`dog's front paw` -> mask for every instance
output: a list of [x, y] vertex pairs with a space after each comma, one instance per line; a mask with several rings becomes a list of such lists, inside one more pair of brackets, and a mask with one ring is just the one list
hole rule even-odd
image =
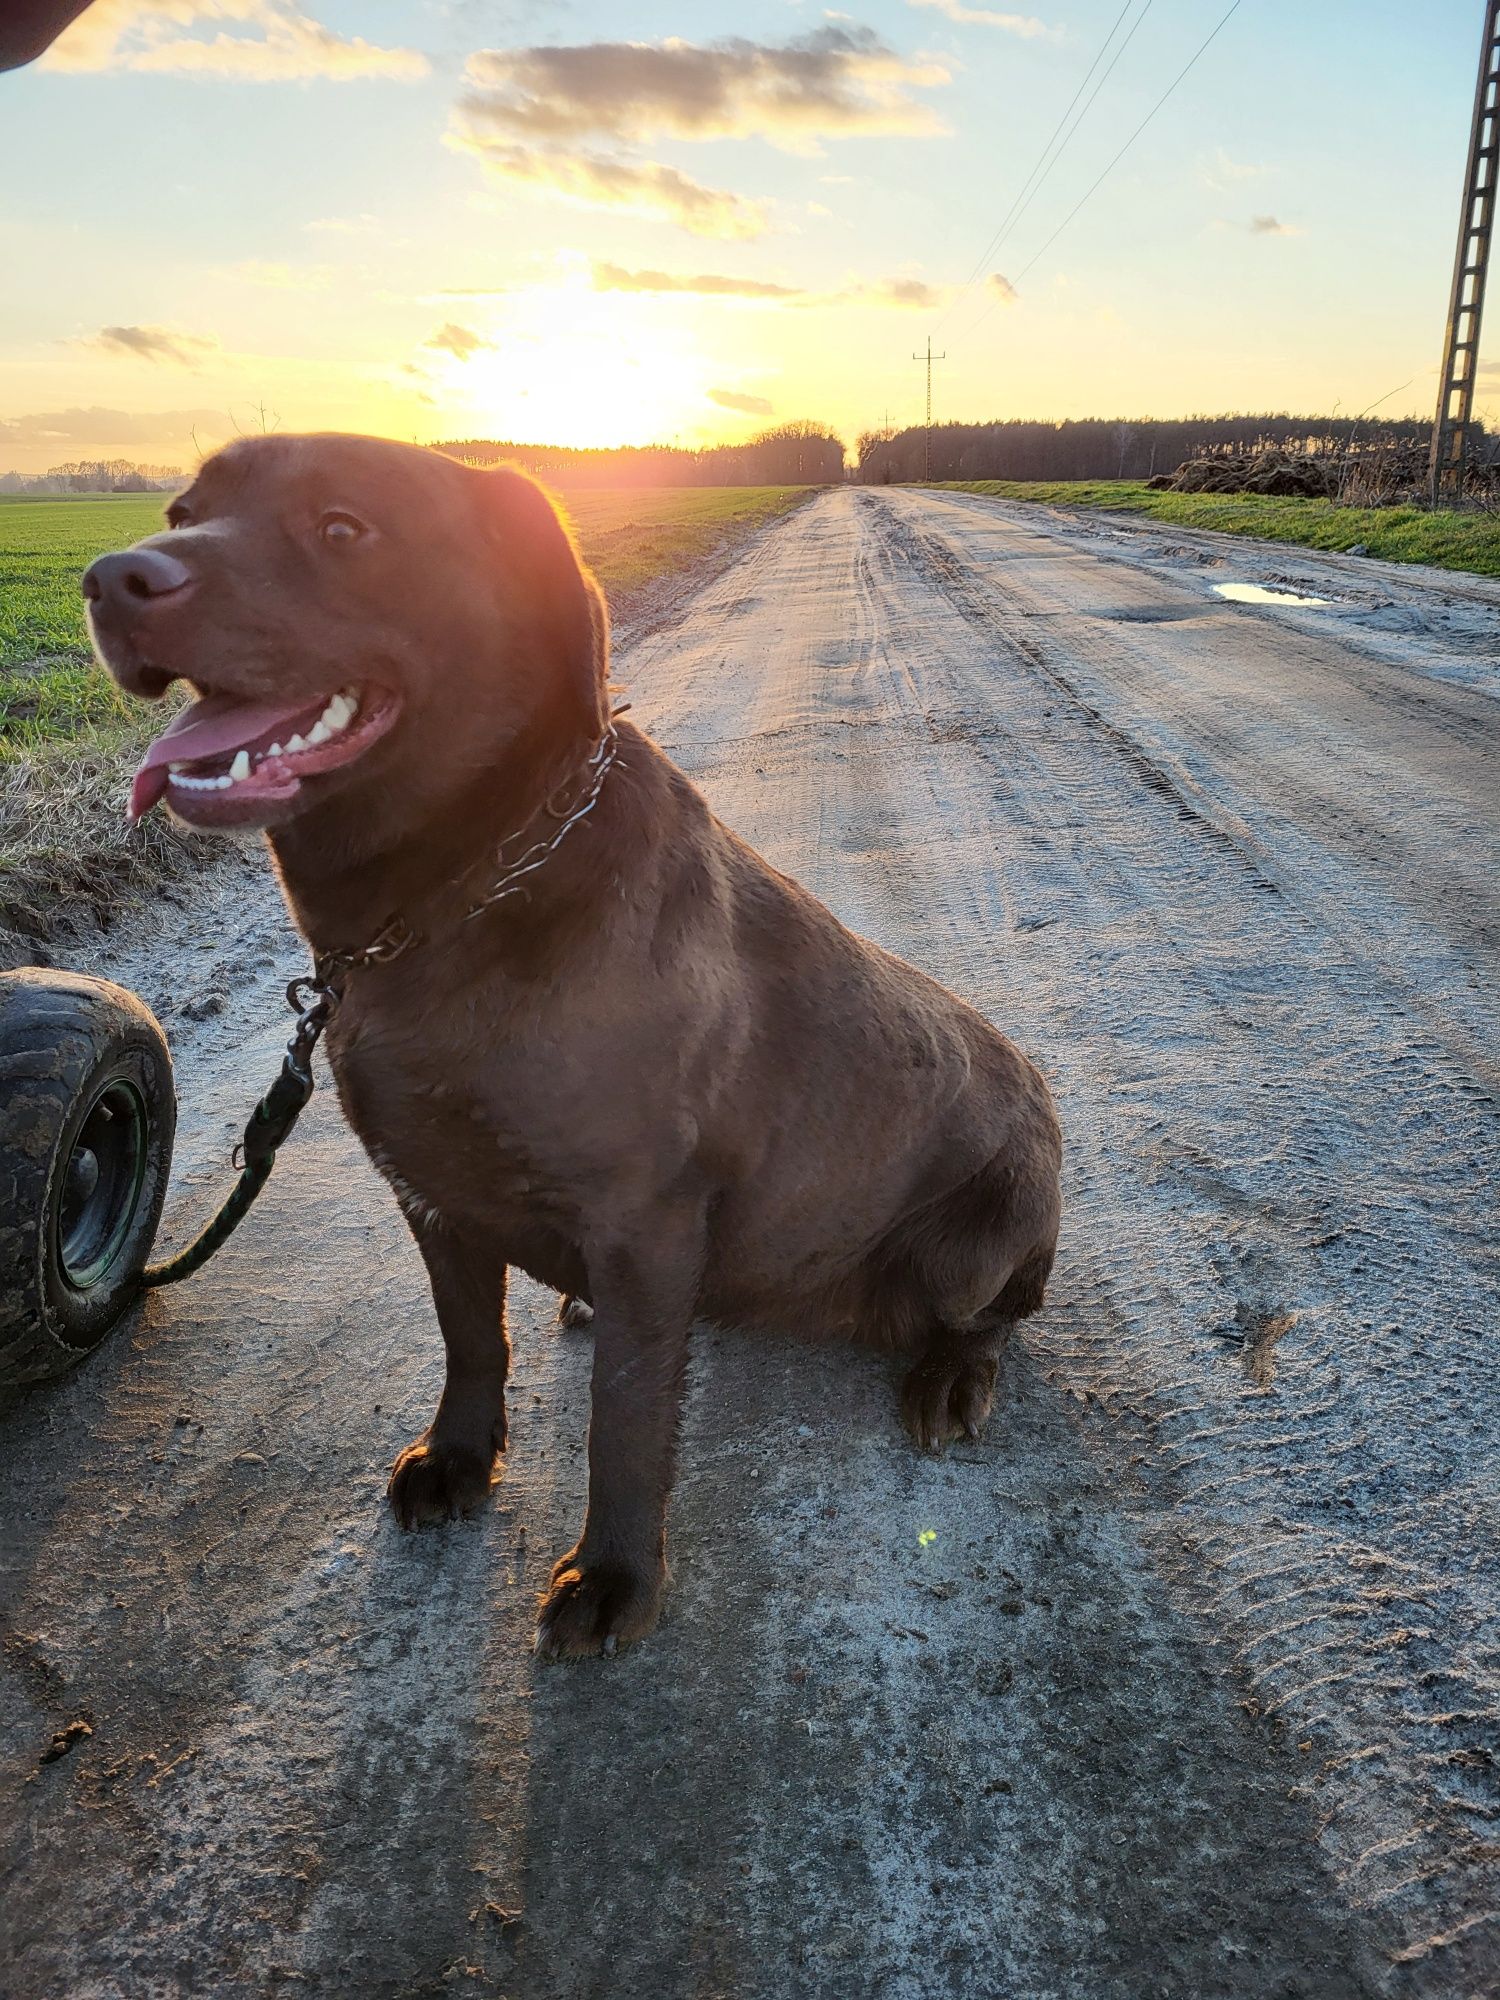
[[403, 1450], [395, 1462], [388, 1483], [388, 1497], [401, 1527], [408, 1529], [465, 1515], [486, 1500], [493, 1484], [496, 1460], [473, 1450], [424, 1437]]
[[926, 1353], [909, 1371], [902, 1391], [902, 1416], [905, 1427], [920, 1449], [937, 1451], [950, 1440], [966, 1437], [977, 1440], [990, 1413], [998, 1366], [993, 1356], [966, 1357], [959, 1351], [944, 1347]]
[[582, 1329], [590, 1325], [594, 1317], [594, 1308], [586, 1301], [575, 1294], [567, 1294], [562, 1298], [558, 1313], [558, 1322], [561, 1327], [572, 1330]]
[[549, 1590], [542, 1596], [534, 1647], [543, 1658], [556, 1659], [615, 1653], [618, 1647], [646, 1637], [658, 1621], [665, 1580], [665, 1568], [643, 1572], [622, 1561], [586, 1559], [577, 1549], [556, 1564]]

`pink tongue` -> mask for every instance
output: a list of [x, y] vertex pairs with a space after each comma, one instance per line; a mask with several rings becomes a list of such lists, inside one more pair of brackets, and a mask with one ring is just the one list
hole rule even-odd
[[258, 744], [273, 731], [298, 734], [298, 723], [314, 724], [324, 705], [322, 700], [290, 706], [283, 702], [254, 701], [213, 694], [189, 704], [150, 746], [135, 776], [128, 810], [131, 821], [139, 818], [156, 804], [167, 788], [169, 762], [194, 762], [227, 755]]

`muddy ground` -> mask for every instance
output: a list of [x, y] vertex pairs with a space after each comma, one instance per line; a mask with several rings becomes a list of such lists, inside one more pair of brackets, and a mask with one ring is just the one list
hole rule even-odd
[[[629, 638], [616, 667], [642, 720], [704, 785], [723, 816], [865, 932], [945, 978], [1019, 1039], [1055, 1080], [1068, 1140], [1068, 1218], [1049, 1308], [1025, 1328], [984, 1442], [921, 1460], [897, 1426], [892, 1370], [873, 1356], [700, 1332], [672, 1530], [675, 1584], [659, 1634], [619, 1660], [545, 1669], [528, 1652], [534, 1594], [582, 1515], [588, 1336], [555, 1331], [551, 1296], [517, 1287], [510, 1461], [489, 1513], [444, 1531], [403, 1538], [383, 1508], [386, 1467], [430, 1415], [442, 1364], [421, 1270], [394, 1208], [321, 1092], [255, 1216], [205, 1274], [148, 1304], [83, 1371], [0, 1419], [5, 1664], [0, 1726], [5, 1995], [424, 1996], [1087, 2000], [1478, 1995], [1500, 1991], [1495, 1167], [1500, 586], [954, 495], [838, 490], [763, 534], [726, 573]], [[301, 957], [260, 872], [233, 867], [94, 960], [156, 1005], [177, 1050], [184, 1122], [164, 1238], [178, 1242], [225, 1182], [227, 1150], [285, 1038], [278, 991]], [[1324, 603], [1231, 602], [1218, 584], [1257, 583]]]

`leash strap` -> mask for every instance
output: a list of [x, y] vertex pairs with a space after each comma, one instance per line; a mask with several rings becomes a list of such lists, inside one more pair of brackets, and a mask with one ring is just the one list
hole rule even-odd
[[278, 1077], [254, 1108], [236, 1153], [243, 1162], [240, 1178], [226, 1201], [198, 1237], [177, 1255], [142, 1271], [141, 1284], [146, 1290], [177, 1282], [201, 1269], [233, 1233], [269, 1179], [279, 1147], [290, 1134], [315, 1089], [310, 1059], [337, 1002], [336, 988], [319, 980], [300, 978], [288, 985], [287, 1000], [299, 1019]]
[[[240, 1178], [227, 1200], [195, 1240], [173, 1257], [143, 1270], [139, 1283], [148, 1290], [178, 1282], [202, 1268], [236, 1229], [269, 1179], [278, 1149], [290, 1134], [313, 1092], [312, 1054], [337, 1004], [344, 980], [353, 970], [393, 961], [423, 940], [398, 914], [362, 949], [324, 952], [316, 957], [313, 978], [295, 978], [287, 988], [287, 1003], [299, 1019], [278, 1077], [255, 1107], [236, 1152], [243, 1160]], [[615, 708], [606, 729], [586, 761], [582, 793], [570, 807], [545, 800], [542, 811], [559, 824], [549, 838], [538, 839], [509, 863], [504, 862], [505, 841], [499, 851], [501, 871], [486, 893], [466, 911], [464, 922], [474, 919], [509, 896], [527, 893], [523, 878], [542, 867], [569, 832], [593, 812], [620, 747], [615, 721], [630, 705]]]

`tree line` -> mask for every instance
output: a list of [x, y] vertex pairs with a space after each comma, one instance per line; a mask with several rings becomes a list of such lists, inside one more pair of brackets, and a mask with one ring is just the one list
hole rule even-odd
[[845, 444], [830, 427], [813, 421], [780, 423], [744, 443], [691, 450], [662, 445], [588, 449], [477, 439], [445, 441], [434, 448], [465, 462], [482, 465], [508, 461], [553, 483], [569, 486], [704, 486], [825, 484], [841, 482], [845, 476]]
[[1295, 456], [1336, 456], [1395, 445], [1427, 447], [1432, 425], [1428, 418], [1368, 419], [1269, 413], [1154, 419], [1011, 420], [933, 425], [928, 446], [920, 425], [893, 432], [867, 432], [857, 441], [858, 479], [873, 484], [922, 481], [925, 449], [933, 481], [984, 479], [1025, 480], [1145, 480], [1194, 458], [1272, 450]]
[[186, 476], [180, 467], [143, 464], [121, 459], [71, 461], [34, 476], [11, 471], [0, 475], [0, 493], [39, 494], [142, 492], [173, 489], [185, 483]]

